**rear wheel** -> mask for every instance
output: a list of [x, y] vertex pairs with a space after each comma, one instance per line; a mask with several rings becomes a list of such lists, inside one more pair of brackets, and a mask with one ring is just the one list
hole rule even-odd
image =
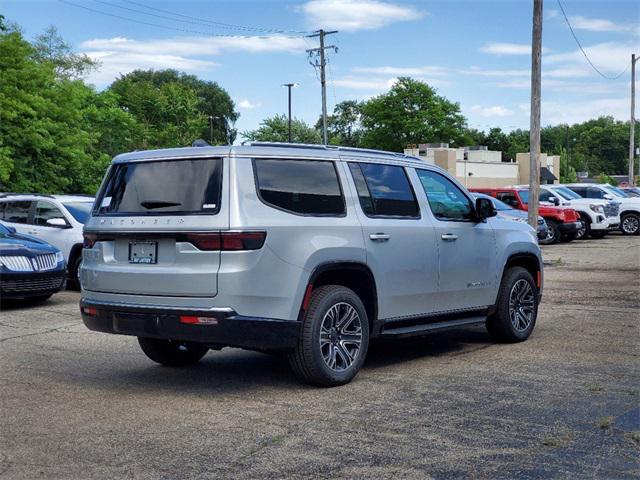
[[547, 237], [543, 240], [540, 241], [540, 243], [545, 245], [558, 243], [560, 241], [561, 235], [557, 222], [551, 219], [546, 220], [548, 229], [547, 230]]
[[351, 290], [345, 287], [336, 285], [326, 285], [314, 290], [307, 311], [305, 312], [302, 329], [298, 345], [288, 356], [289, 362], [296, 375], [305, 382], [313, 385], [329, 387], [346, 384], [352, 380], [359, 371], [365, 360], [368, 348], [369, 336], [369, 326], [366, 311], [360, 298]]
[[489, 333], [495, 340], [502, 342], [518, 342], [526, 340], [530, 335], [536, 323], [538, 307], [538, 291], [532, 276], [527, 270], [521, 267], [511, 267], [504, 273], [499, 292], [495, 313], [488, 318], [486, 326]]
[[620, 229], [624, 235], [638, 235], [640, 232], [640, 215], [633, 213], [627, 213], [621, 217]]
[[210, 348], [196, 343], [138, 337], [140, 347], [147, 357], [156, 362], [166, 366], [180, 367], [193, 365], [199, 361], [207, 352]]

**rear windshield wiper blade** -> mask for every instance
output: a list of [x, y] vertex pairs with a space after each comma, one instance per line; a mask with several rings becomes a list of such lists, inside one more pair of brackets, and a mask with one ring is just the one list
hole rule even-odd
[[178, 206], [182, 205], [182, 204], [178, 202], [159, 201], [149, 200], [151, 201], [146, 201], [140, 202], [141, 206], [147, 209], [154, 209], [167, 207]]

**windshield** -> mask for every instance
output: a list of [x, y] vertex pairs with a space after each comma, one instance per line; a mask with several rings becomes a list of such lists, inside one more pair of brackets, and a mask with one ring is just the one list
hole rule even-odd
[[108, 175], [108, 179], [96, 203], [96, 215], [153, 215], [216, 214], [220, 207], [222, 159], [210, 159], [158, 161], [148, 161], [113, 165]]
[[603, 188], [614, 195], [619, 197], [626, 198], [630, 198], [630, 196], [626, 193], [620, 189], [616, 187], [608, 185], [604, 185]]
[[89, 216], [93, 205], [93, 201], [80, 201], [78, 202], [63, 202], [63, 204], [76, 221], [83, 224], [85, 223]]
[[7, 236], [11, 233], [10, 232], [4, 225], [0, 224], [0, 238]]
[[555, 188], [551, 188], [552, 192], [556, 193], [562, 197], [567, 200], [576, 199], [581, 199], [582, 197], [566, 187], [553, 187]]
[[520, 197], [521, 202], [524, 204], [528, 204], [529, 192], [528, 190], [518, 190], [518, 193]]

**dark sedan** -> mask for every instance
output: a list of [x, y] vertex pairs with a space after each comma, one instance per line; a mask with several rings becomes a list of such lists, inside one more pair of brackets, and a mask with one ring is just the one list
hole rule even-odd
[[47, 243], [26, 235], [17, 234], [15, 229], [0, 224], [0, 300], [29, 298], [36, 300], [45, 300], [58, 291], [64, 286], [66, 267], [63, 255], [58, 249]]
[[[501, 201], [491, 196], [479, 193], [471, 193], [476, 198], [485, 198], [491, 200], [497, 212], [498, 216], [510, 220], [526, 223], [528, 222], [528, 212], [512, 208], [512, 207]], [[549, 234], [547, 224], [543, 217], [539, 216], [537, 226], [537, 235], [539, 240], [545, 240]]]

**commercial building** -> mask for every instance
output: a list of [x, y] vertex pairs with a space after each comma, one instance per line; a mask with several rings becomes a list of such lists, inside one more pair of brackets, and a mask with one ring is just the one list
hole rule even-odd
[[[451, 148], [446, 144], [421, 144], [416, 147], [405, 148], [405, 154], [419, 157], [428, 163], [437, 165], [446, 170], [457, 178], [461, 183], [470, 188], [495, 187], [529, 183], [530, 153], [518, 153], [515, 160], [503, 161], [502, 152], [489, 150], [483, 146]], [[540, 180], [542, 184], [558, 183], [560, 175], [560, 157], [541, 153], [540, 164]]]

